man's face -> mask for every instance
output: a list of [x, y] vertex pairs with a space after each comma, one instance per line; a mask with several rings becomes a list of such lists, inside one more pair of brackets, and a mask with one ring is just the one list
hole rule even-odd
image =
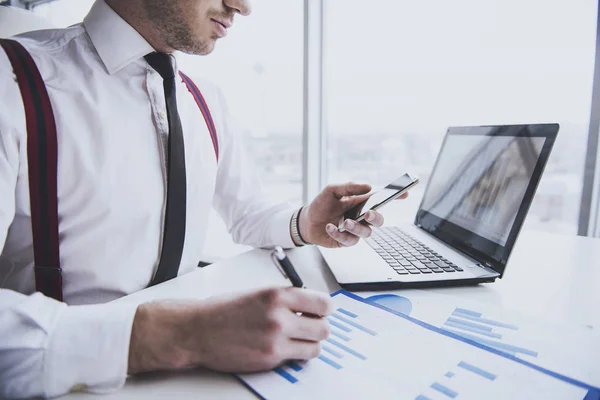
[[213, 51], [217, 39], [227, 36], [227, 29], [233, 25], [234, 14], [249, 15], [251, 11], [250, 0], [142, 0], [146, 14], [150, 21], [154, 25], [165, 44], [174, 49], [190, 54], [205, 55]]

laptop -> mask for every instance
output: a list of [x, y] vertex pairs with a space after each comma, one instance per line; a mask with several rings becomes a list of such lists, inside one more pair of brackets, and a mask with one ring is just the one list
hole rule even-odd
[[352, 291], [461, 285], [495, 281], [503, 276], [509, 258], [532, 201], [556, 138], [559, 128], [559, 124], [533, 124], [527, 125], [454, 127], [448, 129], [413, 223], [406, 226], [393, 226], [373, 229], [372, 236], [352, 247], [337, 249], [319, 249], [339, 284], [344, 288]]

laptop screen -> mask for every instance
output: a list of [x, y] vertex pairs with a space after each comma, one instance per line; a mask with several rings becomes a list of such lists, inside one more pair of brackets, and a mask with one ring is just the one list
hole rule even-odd
[[524, 126], [474, 127], [450, 128], [447, 134], [439, 154], [416, 219], [417, 224], [439, 238], [464, 252], [502, 272], [532, 200], [558, 129], [558, 125], [528, 125]]

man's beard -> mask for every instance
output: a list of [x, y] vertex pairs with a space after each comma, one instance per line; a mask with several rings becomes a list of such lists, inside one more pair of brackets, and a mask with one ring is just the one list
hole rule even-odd
[[149, 0], [143, 0], [148, 18], [158, 31], [160, 38], [168, 47], [185, 53], [197, 55], [206, 55], [213, 51], [217, 37], [204, 39], [194, 35], [194, 29], [188, 23], [184, 17], [186, 10], [182, 9], [181, 3], [177, 1]]

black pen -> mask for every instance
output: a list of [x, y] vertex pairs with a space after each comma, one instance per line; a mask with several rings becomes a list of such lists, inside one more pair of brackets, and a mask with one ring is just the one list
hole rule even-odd
[[303, 288], [304, 285], [302, 280], [299, 276], [288, 257], [280, 246], [276, 246], [271, 253], [271, 257], [278, 268], [285, 278], [290, 280], [293, 286], [299, 288]]

